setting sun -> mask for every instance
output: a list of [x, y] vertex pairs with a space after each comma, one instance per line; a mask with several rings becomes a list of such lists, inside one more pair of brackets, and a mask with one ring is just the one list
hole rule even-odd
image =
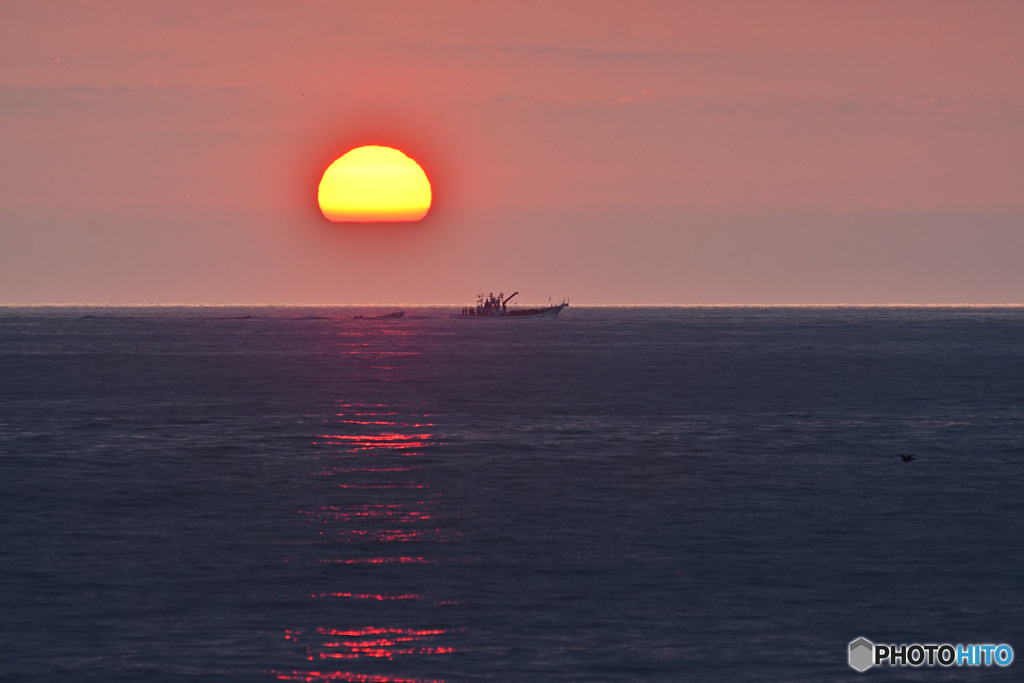
[[325, 172], [319, 186], [318, 201], [323, 215], [332, 222], [392, 222], [417, 221], [423, 218], [430, 209], [432, 198], [430, 183], [422, 168], [415, 161], [396, 149], [379, 146], [364, 146], [352, 150], [333, 162]]

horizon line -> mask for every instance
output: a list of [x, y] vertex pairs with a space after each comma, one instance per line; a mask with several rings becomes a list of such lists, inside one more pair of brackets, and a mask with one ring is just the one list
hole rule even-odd
[[[0, 309], [7, 308], [271, 308], [350, 308], [355, 307], [374, 308], [399, 307], [422, 308], [454, 308], [465, 307], [464, 303], [254, 303], [62, 303], [46, 302], [42, 303], [0, 303]], [[569, 308], [1024, 308], [1024, 303], [854, 303], [835, 303], [629, 303], [617, 304], [587, 303], [571, 304]], [[545, 306], [544, 302], [523, 302], [520, 306]]]

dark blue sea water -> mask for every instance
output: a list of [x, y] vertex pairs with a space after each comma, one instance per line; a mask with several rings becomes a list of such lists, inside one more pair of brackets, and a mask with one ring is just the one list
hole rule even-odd
[[877, 643], [1009, 643], [1024, 658], [1024, 309], [568, 309], [555, 320], [454, 320], [438, 309], [412, 310], [401, 320], [353, 320], [359, 309], [184, 308], [0, 309], [0, 679], [7, 681], [678, 681], [1023, 680], [1024, 659], [1004, 668], [882, 668], [858, 674], [847, 665], [847, 643], [861, 635]]

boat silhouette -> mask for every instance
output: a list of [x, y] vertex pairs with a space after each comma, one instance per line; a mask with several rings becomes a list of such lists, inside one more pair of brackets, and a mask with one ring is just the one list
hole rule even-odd
[[391, 313], [377, 316], [366, 316], [358, 315], [354, 316], [354, 319], [365, 319], [370, 320], [375, 319], [402, 318], [404, 315], [404, 311], [396, 311]]
[[555, 317], [563, 309], [569, 306], [567, 300], [541, 308], [508, 309], [507, 304], [519, 293], [517, 291], [507, 297], [501, 292], [496, 297], [493, 292], [486, 295], [478, 294], [475, 306], [463, 308], [460, 314], [450, 316], [455, 318], [482, 317], [523, 317], [544, 316]]

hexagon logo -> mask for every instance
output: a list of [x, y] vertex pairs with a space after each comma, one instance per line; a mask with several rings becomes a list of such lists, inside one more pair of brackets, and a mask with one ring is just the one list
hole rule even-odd
[[873, 665], [874, 653], [874, 647], [873, 643], [862, 637], [861, 637], [849, 643], [849, 665], [859, 672], [863, 672]]

